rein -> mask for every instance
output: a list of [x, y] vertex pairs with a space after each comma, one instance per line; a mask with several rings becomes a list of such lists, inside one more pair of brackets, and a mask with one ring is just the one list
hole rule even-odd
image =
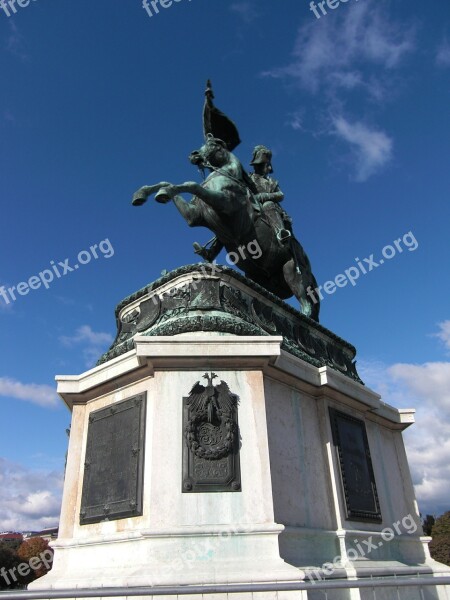
[[218, 174], [227, 177], [232, 180], [239, 185], [242, 189], [251, 193], [251, 192], [248, 187], [236, 178], [228, 173], [227, 173], [223, 171], [219, 168], [212, 165], [208, 162], [206, 162], [206, 161], [202, 163], [205, 167]]

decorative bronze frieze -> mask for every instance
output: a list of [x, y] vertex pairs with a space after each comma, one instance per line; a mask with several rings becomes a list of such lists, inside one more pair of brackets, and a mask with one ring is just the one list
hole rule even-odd
[[[355, 348], [316, 322], [310, 319], [257, 284], [229, 267], [203, 263], [181, 267], [166, 274], [160, 279], [132, 295], [119, 304], [116, 310], [118, 329], [117, 337], [108, 352], [103, 355], [97, 364], [101, 364], [134, 348], [133, 337], [137, 334], [148, 336], [169, 336], [196, 331], [229, 333], [234, 335], [253, 336], [279, 335], [283, 338], [282, 349], [318, 367], [328, 366], [361, 383], [355, 364]], [[168, 286], [173, 281], [173, 288]]]

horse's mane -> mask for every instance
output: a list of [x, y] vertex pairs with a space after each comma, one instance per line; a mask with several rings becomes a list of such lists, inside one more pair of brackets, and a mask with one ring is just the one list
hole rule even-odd
[[219, 168], [214, 168], [210, 173], [206, 179], [205, 182], [209, 180], [213, 176], [218, 173], [226, 173], [227, 169], [234, 171], [232, 178], [236, 178], [237, 180], [241, 180], [245, 187], [246, 187], [250, 190], [252, 194], [257, 194], [258, 190], [254, 182], [244, 168], [240, 161], [231, 151], [227, 150], [229, 157], [228, 164], [225, 165]]
[[240, 177], [245, 185], [248, 187], [253, 194], [257, 194], [258, 191], [254, 182], [249, 175], [238, 158], [231, 152], [229, 151], [230, 156], [233, 163], [239, 168], [240, 172]]

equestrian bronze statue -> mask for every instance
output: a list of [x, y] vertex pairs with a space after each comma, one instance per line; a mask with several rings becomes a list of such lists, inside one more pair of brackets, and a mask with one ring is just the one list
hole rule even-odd
[[[214, 106], [212, 90], [208, 81], [204, 111], [204, 124], [205, 144], [198, 150], [191, 153], [189, 158], [192, 164], [209, 173], [203, 183], [187, 182], [177, 185], [165, 182], [140, 188], [133, 196], [133, 205], [140, 206], [154, 193], [157, 202], [164, 203], [172, 201], [190, 227], [208, 227], [216, 236], [205, 246], [194, 243], [195, 252], [211, 263], [224, 248], [238, 258], [236, 265], [251, 279], [282, 299], [286, 299], [294, 295], [298, 300], [303, 314], [318, 321], [320, 304], [312, 302], [306, 291], [317, 287], [308, 257], [293, 232], [291, 219], [280, 205], [284, 197], [276, 181], [269, 176], [272, 171], [271, 152], [264, 146], [256, 146], [251, 164], [255, 172], [248, 174], [232, 151], [240, 142], [236, 126]], [[253, 242], [258, 243], [261, 253], [248, 255], [242, 250]], [[189, 202], [182, 197], [183, 193], [192, 194], [193, 198]]]

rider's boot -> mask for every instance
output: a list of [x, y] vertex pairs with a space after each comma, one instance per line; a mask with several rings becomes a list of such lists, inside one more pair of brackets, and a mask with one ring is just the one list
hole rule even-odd
[[208, 262], [212, 263], [217, 257], [221, 251], [224, 247], [223, 243], [216, 237], [215, 237], [204, 246], [202, 246], [196, 242], [194, 244], [194, 252], [198, 254]]
[[211, 262], [211, 250], [203, 246], [196, 242], [193, 243], [194, 251], [194, 252], [200, 256], [205, 260], [208, 262]]

